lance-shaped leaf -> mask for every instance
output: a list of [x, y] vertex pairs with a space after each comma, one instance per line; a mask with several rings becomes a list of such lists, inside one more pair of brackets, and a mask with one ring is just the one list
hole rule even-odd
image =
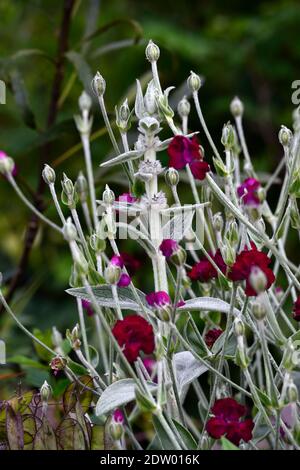
[[138, 118], [138, 119], [142, 119], [145, 113], [145, 109], [144, 100], [143, 94], [140, 82], [137, 78], [136, 83], [136, 92], [135, 109], [135, 113]]
[[[220, 299], [209, 297], [198, 297], [191, 299], [187, 300], [184, 305], [178, 308], [178, 311], [205, 310], [208, 311], [215, 311], [223, 313], [229, 313], [230, 309], [230, 304]], [[233, 311], [234, 315], [239, 315], [241, 312], [237, 309], [235, 307]]]
[[[135, 400], [135, 395], [136, 385], [134, 379], [123, 379], [115, 382], [105, 389], [98, 401], [96, 407], [96, 415], [98, 416], [107, 414], [111, 412], [115, 409], [128, 403]], [[151, 382], [148, 382], [148, 388], [151, 393], [157, 390], [157, 385]]]
[[[110, 285], [93, 286], [92, 289], [93, 293], [99, 305], [105, 307], [115, 307], [115, 302], [113, 297], [112, 290]], [[129, 287], [125, 287], [123, 288], [117, 288], [119, 300], [120, 305], [121, 309], [130, 310], [140, 310], [140, 306], [136, 301], [133, 293]], [[75, 297], [86, 300], [93, 301], [90, 297], [85, 288], [70, 288], [66, 292]], [[135, 289], [142, 303], [147, 306], [145, 295], [141, 290]]]
[[112, 166], [130, 161], [138, 158], [142, 156], [143, 152], [135, 150], [133, 150], [121, 154], [116, 157], [115, 157], [100, 164], [100, 167], [107, 167]]
[[188, 351], [184, 351], [175, 354], [173, 358], [173, 365], [175, 372], [176, 376], [179, 395], [181, 395], [184, 390], [184, 387], [188, 385], [201, 375], [207, 371], [207, 367], [194, 357], [192, 353]]
[[163, 227], [162, 231], [164, 239], [174, 239], [172, 240], [180, 241], [191, 227], [192, 222], [194, 214], [194, 211], [191, 210], [187, 211], [183, 210], [182, 213], [177, 215], [168, 221]]

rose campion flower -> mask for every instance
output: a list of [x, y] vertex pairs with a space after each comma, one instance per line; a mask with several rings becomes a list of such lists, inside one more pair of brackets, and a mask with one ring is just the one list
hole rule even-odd
[[[207, 282], [213, 279], [218, 277], [218, 272], [208, 259], [205, 258], [194, 265], [188, 275], [190, 279], [194, 281]], [[222, 257], [220, 250], [217, 250], [214, 256], [211, 252], [209, 254], [219, 268], [225, 275], [227, 267]]]
[[171, 300], [169, 296], [166, 292], [162, 291], [157, 291], [146, 295], [146, 300], [149, 305], [149, 306], [157, 308], [166, 306], [171, 304]]
[[113, 256], [110, 261], [110, 263], [121, 268], [121, 270], [124, 266], [124, 262], [121, 256], [117, 255], [113, 255]]
[[246, 281], [246, 287], [245, 292], [247, 296], [256, 296], [257, 292], [253, 288], [250, 282], [250, 276], [253, 268], [259, 268], [263, 272], [266, 277], [266, 289], [269, 289], [274, 282], [275, 281], [275, 277], [271, 269], [268, 267], [271, 261], [271, 259], [264, 253], [258, 250], [253, 242], [251, 244], [251, 249], [245, 248], [241, 253], [237, 255], [235, 262], [231, 268], [228, 277], [233, 281]]
[[178, 170], [184, 168], [188, 163], [195, 179], [202, 180], [205, 178], [207, 172], [210, 171], [210, 167], [207, 162], [204, 162], [197, 137], [195, 136], [191, 139], [188, 138], [182, 135], [176, 135], [170, 143], [168, 147], [169, 163], [169, 167], [172, 167]]
[[94, 311], [92, 307], [91, 302], [90, 302], [86, 300], [83, 300], [81, 301], [83, 309], [85, 310], [88, 316], [92, 316], [94, 315]]
[[155, 347], [154, 335], [152, 327], [145, 319], [137, 315], [129, 315], [122, 320], [118, 320], [112, 330], [112, 332], [117, 340], [119, 345], [123, 348], [124, 355], [130, 363], [135, 362], [141, 351], [147, 354], [152, 354]]
[[115, 423], [122, 424], [124, 424], [125, 420], [124, 414], [123, 413], [121, 409], [117, 409], [113, 412], [112, 416], [112, 420], [113, 419]]
[[178, 244], [175, 240], [169, 239], [164, 239], [160, 245], [159, 248], [163, 255], [167, 258], [171, 257], [175, 251], [176, 252], [179, 248], [179, 246]]
[[120, 255], [125, 267], [128, 271], [129, 275], [132, 276], [141, 268], [142, 264], [142, 262], [131, 254], [125, 252], [121, 252]]
[[245, 407], [237, 402], [231, 397], [217, 400], [211, 410], [214, 417], [209, 419], [206, 425], [206, 430], [210, 436], [216, 439], [220, 439], [224, 435], [229, 441], [238, 446], [241, 440], [248, 442], [252, 437], [252, 432], [254, 425], [252, 419], [247, 419], [241, 420], [246, 414], [246, 407]]
[[137, 198], [130, 193], [124, 193], [122, 194], [116, 198], [116, 202], [122, 202], [133, 203], [137, 201]]
[[210, 330], [205, 334], [205, 342], [209, 349], [212, 348], [212, 347], [216, 341], [220, 336], [223, 332], [223, 330], [218, 328], [214, 328]]
[[242, 200], [243, 204], [248, 206], [257, 207], [259, 206], [261, 201], [260, 200], [258, 196], [257, 190], [261, 187], [261, 183], [257, 180], [254, 178], [248, 178], [244, 180], [244, 182], [237, 188], [237, 192], [239, 196]]
[[293, 308], [293, 317], [296, 321], [300, 322], [300, 295], [295, 302]]
[[118, 282], [118, 287], [126, 287], [131, 283], [131, 279], [130, 276], [125, 273], [122, 273]]

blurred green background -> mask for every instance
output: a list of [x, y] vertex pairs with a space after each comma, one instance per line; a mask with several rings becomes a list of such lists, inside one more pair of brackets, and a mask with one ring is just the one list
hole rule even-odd
[[[34, 202], [42, 165], [46, 162], [55, 165], [58, 177], [65, 171], [74, 180], [83, 165], [83, 158], [72, 116], [77, 112], [77, 100], [84, 86], [89, 91], [90, 78], [99, 69], [107, 81], [106, 101], [110, 117], [114, 119], [114, 106], [128, 95], [132, 104], [137, 76], [145, 84], [149, 78], [149, 65], [144, 57], [145, 45], [150, 38], [159, 44], [161, 51], [159, 70], [164, 88], [173, 85], [180, 89], [174, 93], [174, 104], [185, 92], [185, 81], [191, 69], [203, 76], [205, 83], [200, 92], [200, 98], [209, 128], [218, 143], [223, 123], [230, 119], [229, 102], [237, 94], [245, 104], [245, 122], [249, 148], [258, 170], [272, 173], [282, 153], [276, 136], [282, 123], [290, 127], [292, 120], [291, 83], [299, 78], [300, 44], [298, 38], [300, 22], [300, 3], [296, 0], [242, 2], [158, 0], [71, 1], [67, 0], [0, 0], [0, 78], [7, 83], [7, 104], [0, 106], [0, 149], [13, 156], [19, 169], [18, 181], [27, 196]], [[70, 270], [70, 257], [63, 241], [48, 229], [39, 229], [32, 249], [13, 293], [11, 302], [23, 323], [30, 328], [36, 327], [43, 331], [55, 324], [61, 331], [77, 322], [73, 300], [63, 292], [68, 286]], [[9, 292], [12, 281], [16, 276], [24, 248], [26, 228], [31, 217], [5, 180], [0, 180], [0, 270], [4, 273], [5, 293]], [[2, 311], [0, 317], [0, 337], [7, 342], [7, 357], [19, 355], [35, 358], [32, 346], [25, 336], [18, 331]], [[95, 105], [92, 149], [95, 168], [111, 151], [110, 143], [103, 129], [103, 121]], [[4, 398], [19, 379], [20, 368], [13, 365], [0, 368], [0, 398]], [[123, 192], [121, 173], [108, 175], [97, 172], [97, 190], [100, 195], [105, 181], [109, 180], [116, 193]], [[32, 364], [25, 364], [22, 371], [29, 386], [40, 385], [41, 373], [47, 378], [47, 367], [42, 372]], [[49, 113], [58, 61], [61, 66], [54, 117]], [[68, 35], [60, 33], [63, 13], [69, 6], [71, 11]], [[49, 196], [46, 188], [39, 199], [50, 217], [56, 218], [54, 211], [48, 207]], [[198, 129], [198, 123], [193, 109], [190, 124], [191, 129]], [[64, 43], [63, 54], [57, 56], [58, 44]], [[207, 159], [211, 157], [207, 147]]]

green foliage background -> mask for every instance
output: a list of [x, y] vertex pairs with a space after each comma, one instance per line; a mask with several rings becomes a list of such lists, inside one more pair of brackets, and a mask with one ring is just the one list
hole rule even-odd
[[[36, 189], [41, 161], [55, 162], [58, 176], [64, 171], [74, 180], [83, 163], [78, 136], [73, 123], [73, 114], [77, 112], [77, 99], [84, 85], [88, 87], [91, 76], [99, 69], [107, 81], [106, 103], [113, 119], [114, 106], [128, 93], [133, 100], [135, 78], [140, 77], [146, 81], [149, 66], [144, 59], [144, 47], [150, 38], [159, 44], [161, 51], [159, 69], [164, 87], [174, 85], [184, 91], [183, 85], [190, 70], [201, 73], [206, 83], [199, 93], [208, 124], [218, 143], [223, 123], [230, 119], [229, 102], [237, 94], [246, 104], [245, 124], [250, 151], [257, 168], [265, 172], [273, 172], [281, 155], [281, 150], [277, 140], [277, 133], [281, 124], [291, 127], [291, 83], [299, 78], [300, 48], [299, 40], [300, 6], [298, 0], [264, 1], [255, 0], [251, 2], [230, 1], [128, 0], [101, 1], [98, 18], [95, 14], [98, 1], [83, 0], [75, 2], [69, 41], [69, 52], [66, 62], [60, 106], [55, 125], [47, 130], [45, 124], [54, 70], [53, 59], [56, 53], [60, 21], [64, 0], [0, 0], [0, 77], [8, 84], [7, 105], [0, 105], [0, 148], [15, 158], [19, 171], [19, 183], [27, 194]], [[41, 229], [35, 242], [21, 285], [15, 293], [12, 304], [26, 326], [44, 331], [55, 325], [62, 330], [77, 321], [72, 299], [63, 292], [68, 286], [70, 258], [63, 242], [54, 233]], [[0, 185], [0, 269], [8, 286], [18, 264], [24, 243], [24, 231], [30, 216], [3, 178]], [[2, 312], [0, 316], [0, 336], [7, 342], [7, 356], [23, 355], [35, 359], [39, 354]], [[95, 107], [94, 132], [101, 134], [92, 143], [95, 168], [112, 150], [99, 113]], [[18, 380], [19, 367], [15, 365], [0, 368], [0, 399], [8, 396]], [[43, 376], [48, 377], [47, 367], [39, 368], [33, 364], [23, 364], [22, 371], [29, 386], [38, 386]], [[118, 193], [123, 190], [119, 173], [111, 176], [113, 189]], [[107, 176], [99, 173], [97, 182], [99, 193]], [[51, 141], [47, 155], [42, 155], [44, 141]], [[190, 127], [198, 128], [197, 119], [193, 110]], [[96, 30], [94, 36], [83, 42], [87, 30]], [[46, 207], [50, 199], [45, 191], [44, 202]], [[50, 207], [46, 214], [57, 217]], [[207, 159], [212, 158], [207, 147]]]

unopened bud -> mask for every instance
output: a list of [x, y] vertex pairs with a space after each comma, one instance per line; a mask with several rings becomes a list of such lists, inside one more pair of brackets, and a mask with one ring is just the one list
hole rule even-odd
[[170, 259], [175, 266], [183, 266], [186, 261], [187, 255], [185, 250], [180, 246], [178, 246], [178, 250], [177, 248], [170, 257]]
[[244, 107], [242, 101], [237, 97], [236, 97], [231, 101], [230, 106], [230, 110], [233, 116], [235, 117], [242, 116], [244, 111]]
[[297, 403], [298, 401], [298, 390], [294, 382], [291, 379], [291, 381], [288, 385], [286, 391], [286, 396], [289, 404], [290, 403]]
[[179, 115], [181, 118], [186, 117], [188, 116], [190, 112], [191, 106], [189, 102], [186, 97], [185, 95], [179, 102], [177, 107], [177, 111]]
[[241, 318], [235, 318], [234, 323], [234, 332], [236, 336], [244, 336], [245, 334], [245, 327], [244, 323]]
[[150, 40], [146, 48], [145, 53], [147, 59], [150, 63], [158, 61], [158, 60], [160, 56], [160, 50], [158, 46], [151, 40]]
[[79, 325], [77, 323], [76, 325], [71, 332], [68, 329], [66, 332], [66, 336], [71, 346], [74, 350], [80, 349], [81, 346], [80, 335]]
[[5, 156], [5, 158], [0, 158], [0, 173], [4, 175], [8, 174], [12, 174], [13, 170], [14, 170], [15, 166], [14, 160], [10, 157], [9, 156]]
[[128, 104], [128, 100], [126, 99], [118, 109], [117, 105], [115, 109], [116, 113], [116, 123], [118, 127], [121, 132], [126, 132], [130, 129], [131, 125], [131, 113]]
[[104, 240], [99, 237], [98, 237], [96, 233], [93, 233], [90, 238], [89, 242], [90, 242], [91, 249], [97, 253], [100, 253], [104, 251], [106, 247], [106, 243], [105, 240]]
[[291, 130], [285, 126], [283, 124], [278, 134], [278, 137], [279, 141], [283, 147], [289, 147], [293, 138], [293, 134]]
[[179, 181], [179, 174], [177, 170], [175, 168], [171, 167], [167, 169], [165, 173], [165, 180], [168, 185], [172, 187], [173, 186], [177, 186], [177, 185]]
[[67, 363], [67, 359], [61, 356], [56, 356], [51, 360], [50, 365], [51, 369], [55, 371], [59, 371], [64, 369], [66, 367]]
[[190, 75], [187, 80], [187, 84], [191, 91], [194, 92], [198, 91], [200, 88], [202, 84], [201, 81], [200, 76], [195, 73], [192, 71], [191, 70]]
[[72, 180], [67, 177], [65, 173], [63, 173], [63, 179], [61, 183], [63, 191], [67, 196], [73, 196], [74, 192], [74, 186]]
[[259, 294], [265, 291], [267, 286], [267, 278], [265, 274], [259, 267], [255, 266], [253, 266], [249, 277], [249, 282], [251, 286], [257, 294]]
[[221, 232], [223, 230], [224, 222], [223, 217], [220, 211], [213, 216], [213, 227], [217, 232]]
[[46, 163], [42, 172], [42, 176], [46, 184], [50, 185], [55, 183], [56, 175], [54, 169], [52, 168], [47, 164]]
[[253, 302], [252, 307], [252, 311], [253, 315], [257, 321], [263, 321], [266, 316], [266, 308], [264, 304], [264, 303], [259, 300], [257, 300]]
[[294, 369], [299, 363], [299, 355], [295, 350], [295, 348], [293, 342], [291, 338], [289, 338], [286, 343], [283, 355], [282, 364], [283, 367], [288, 371], [290, 371]]
[[229, 122], [223, 126], [222, 133], [221, 142], [224, 146], [226, 150], [229, 150], [233, 148], [235, 143], [235, 134], [233, 126]]
[[113, 285], [117, 284], [120, 279], [121, 273], [121, 268], [115, 264], [109, 263], [104, 272], [104, 277], [107, 284]]
[[40, 389], [40, 393], [42, 401], [47, 403], [51, 395], [51, 386], [47, 383], [46, 379]]
[[63, 230], [63, 235], [66, 241], [70, 242], [76, 240], [77, 238], [77, 231], [75, 226], [72, 222], [72, 219], [69, 217], [64, 225]]
[[104, 204], [108, 205], [112, 205], [115, 200], [115, 196], [113, 191], [111, 190], [110, 189], [108, 185], [106, 185], [105, 189], [102, 196], [102, 200]]
[[97, 72], [92, 81], [92, 88], [96, 96], [99, 97], [103, 96], [105, 92], [106, 87], [106, 83], [105, 80], [100, 73], [101, 72]]
[[83, 173], [81, 172], [80, 172], [77, 178], [76, 183], [76, 189], [81, 202], [85, 202], [87, 200], [88, 192], [88, 186], [87, 181]]
[[89, 94], [88, 94], [84, 91], [83, 91], [80, 96], [78, 101], [79, 107], [83, 114], [84, 110], [85, 111], [89, 112], [91, 108], [92, 104], [92, 100]]

